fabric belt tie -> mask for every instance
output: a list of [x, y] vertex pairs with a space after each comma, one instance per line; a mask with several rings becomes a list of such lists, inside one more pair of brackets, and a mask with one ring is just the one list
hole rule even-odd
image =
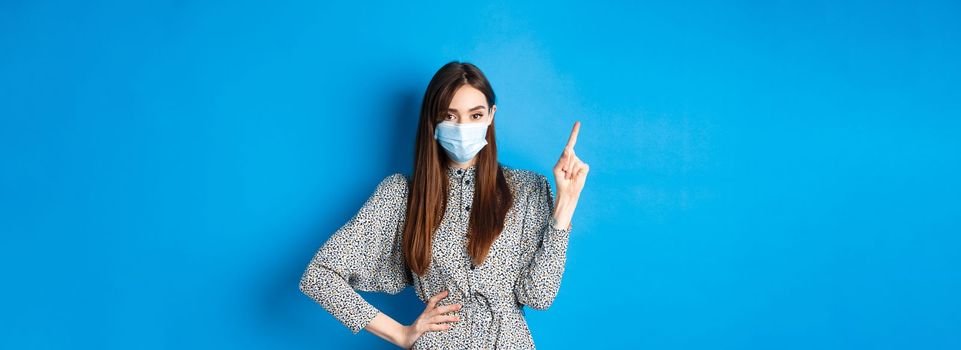
[[[474, 290], [468, 294], [463, 302], [464, 310], [473, 316], [477, 313], [490, 316], [490, 323], [484, 331], [486, 336], [483, 338], [491, 339], [493, 335], [493, 345], [487, 344], [486, 348], [491, 349], [497, 349], [500, 341], [501, 325], [503, 322], [505, 311], [510, 311], [519, 310], [520, 306], [513, 297], [507, 298], [496, 294], [478, 290]], [[472, 316], [465, 319], [472, 320]], [[469, 329], [473, 330], [472, 325]]]

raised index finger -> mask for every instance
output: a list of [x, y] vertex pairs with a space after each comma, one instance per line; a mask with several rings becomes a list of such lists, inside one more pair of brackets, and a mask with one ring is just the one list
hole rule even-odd
[[580, 123], [579, 121], [576, 121], [574, 125], [568, 141], [566, 147], [572, 149], [576, 143], [577, 137], [579, 131]]

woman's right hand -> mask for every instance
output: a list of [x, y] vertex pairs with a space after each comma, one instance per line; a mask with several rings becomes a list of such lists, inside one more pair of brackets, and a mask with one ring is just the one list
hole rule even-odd
[[403, 347], [408, 348], [412, 347], [414, 343], [420, 336], [429, 331], [440, 331], [449, 330], [452, 326], [447, 322], [457, 322], [461, 320], [458, 316], [446, 315], [447, 313], [461, 309], [462, 304], [454, 304], [437, 307], [438, 302], [449, 294], [448, 290], [436, 294], [429, 299], [425, 309], [412, 325], [404, 327], [406, 332]]

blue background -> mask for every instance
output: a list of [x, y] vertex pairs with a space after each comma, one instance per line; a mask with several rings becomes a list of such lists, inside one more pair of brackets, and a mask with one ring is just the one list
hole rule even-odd
[[[379, 4], [307, 1], [245, 1], [63, 2], [6, 0], [0, 6], [0, 263], [3, 279], [0, 348], [393, 348], [369, 332], [354, 335], [296, 288], [313, 252], [358, 209], [381, 179], [393, 172], [409, 172], [419, 103], [431, 75], [450, 59], [473, 62], [488, 74], [498, 95], [498, 139], [503, 163], [549, 175], [575, 119], [583, 122], [576, 152], [593, 168], [575, 216], [567, 269], [558, 298], [549, 310], [527, 312], [537, 345], [548, 350], [577, 345], [661, 349], [961, 349], [961, 204], [961, 64], [961, 4], [949, 1], [764, 1], [612, 3], [467, 3]], [[407, 324], [423, 309], [409, 288], [400, 295], [364, 294], [372, 303]]]

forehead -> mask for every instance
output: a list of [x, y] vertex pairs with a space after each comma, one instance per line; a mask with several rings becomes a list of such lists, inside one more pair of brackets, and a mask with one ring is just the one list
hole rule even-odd
[[449, 108], [460, 110], [467, 110], [480, 105], [488, 107], [486, 97], [481, 91], [466, 83], [457, 89], [451, 101]]

